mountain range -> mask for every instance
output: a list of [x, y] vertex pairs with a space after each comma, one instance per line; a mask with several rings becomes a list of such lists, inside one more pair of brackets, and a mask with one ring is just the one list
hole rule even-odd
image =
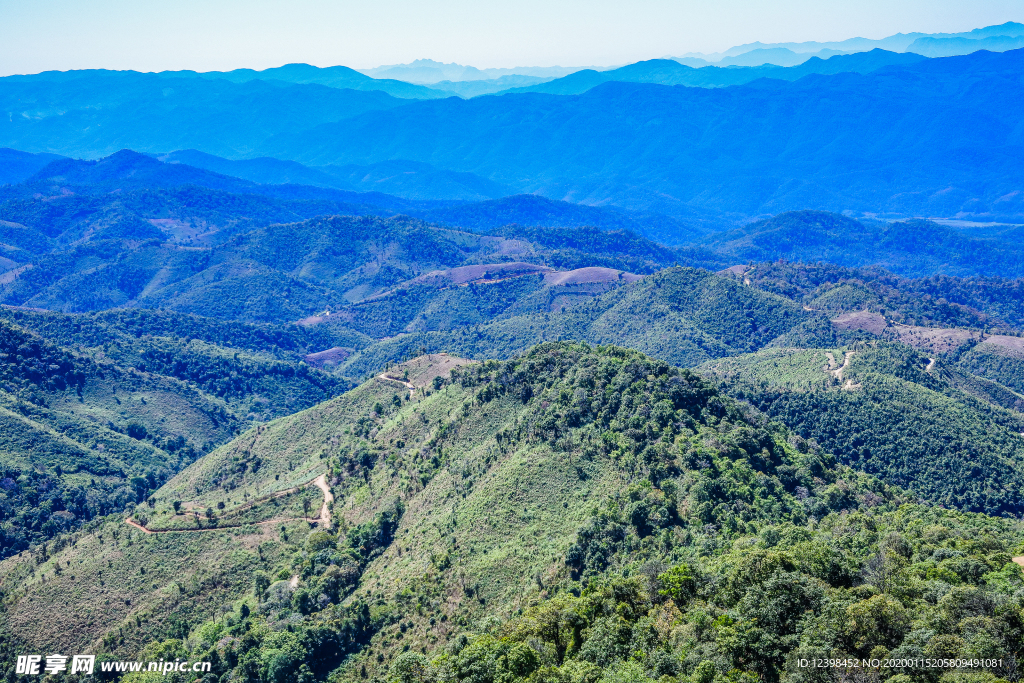
[[[709, 89], [609, 82], [572, 97], [535, 94], [424, 102], [356, 116], [307, 131], [278, 135], [264, 143], [269, 154], [310, 163], [372, 163], [385, 158], [406, 158], [483, 176], [523, 191], [590, 204], [609, 204], [685, 217], [688, 212], [741, 216], [807, 207], [903, 215], [959, 215], [977, 220], [1012, 220], [1020, 214], [1016, 122], [1011, 116], [1024, 96], [1016, 76], [1024, 51], [1011, 51], [932, 60], [860, 74], [813, 75], [791, 83], [762, 80], [738, 87]], [[965, 127], [959, 122], [980, 117], [985, 126]]]
[[580, 94], [602, 83], [609, 82], [653, 83], [665, 85], [684, 85], [694, 87], [720, 87], [745, 84], [764, 78], [793, 81], [812, 74], [869, 73], [890, 65], [908, 65], [924, 61], [924, 57], [911, 53], [899, 53], [876, 49], [868, 52], [832, 56], [825, 59], [815, 56], [791, 67], [767, 65], [759, 65], [754, 68], [737, 69], [714, 66], [696, 68], [671, 60], [649, 60], [606, 71], [584, 70], [541, 84], [511, 89], [503, 92], [538, 92], [567, 95]]
[[[0, 125], [0, 144], [28, 151], [95, 157], [126, 147], [163, 157], [174, 150], [190, 150], [250, 163], [229, 168], [190, 152], [189, 161], [265, 181], [292, 180], [353, 190], [383, 190], [418, 199], [481, 199], [524, 193], [720, 226], [791, 209], [809, 208], [893, 217], [939, 216], [986, 222], [1020, 222], [1016, 128], [1011, 115], [1023, 99], [1018, 79], [1021, 50], [932, 59], [882, 52], [837, 56], [786, 69], [693, 69], [668, 61], [642, 63], [611, 72], [583, 72], [534, 87], [567, 94], [511, 93], [498, 98], [407, 100], [379, 92], [259, 80], [236, 83], [221, 79], [119, 72], [80, 72], [0, 79], [0, 100], [12, 115]], [[305, 172], [261, 159], [266, 157], [318, 167], [318, 172]], [[961, 121], [983, 117], [985, 126], [964, 127]], [[619, 140], [611, 155], [604, 145], [609, 138]], [[669, 87], [661, 83], [685, 83], [702, 87]]]
[[1013, 683], [1024, 638], [1024, 178], [1022, 49], [930, 58], [906, 50], [924, 44], [937, 53], [1016, 38], [1016, 23], [960, 35], [899, 35], [884, 44], [747, 45], [719, 58], [747, 63], [792, 59], [796, 66], [702, 66], [658, 59], [613, 69], [491, 72], [425, 60], [372, 73], [297, 64], [261, 71], [139, 73], [87, 71], [0, 78], [0, 203], [0, 657], [4, 682], [60, 667], [66, 653], [91, 653], [95, 679], [125, 683], [680, 683]]
[[[1013, 38], [1024, 35], [1024, 24], [1009, 21], [1002, 24], [975, 29], [966, 32], [929, 34], [915, 32], [906, 34], [900, 33], [881, 39], [852, 38], [841, 41], [823, 42], [813, 41], [782, 43], [767, 43], [755, 42], [733, 47], [723, 52], [714, 54], [688, 53], [679, 59], [701, 59], [706, 62], [717, 62], [730, 57], [735, 57], [761, 50], [784, 50], [792, 54], [815, 54], [827, 49], [845, 53], [864, 52], [876, 49], [898, 52], [914, 52], [923, 53], [913, 49], [920, 41], [925, 44], [929, 41], [960, 41], [960, 45], [968, 51], [950, 54], [966, 54], [982, 49], [993, 49], [985, 45], [982, 41], [1007, 37]], [[969, 44], [961, 41], [974, 41]]]

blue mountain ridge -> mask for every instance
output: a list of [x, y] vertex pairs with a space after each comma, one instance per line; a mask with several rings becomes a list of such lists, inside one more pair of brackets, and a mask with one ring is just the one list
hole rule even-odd
[[[154, 155], [177, 149], [226, 157], [235, 169], [213, 168], [264, 183], [311, 185], [356, 191], [377, 190], [410, 198], [479, 200], [524, 193], [585, 205], [671, 216], [686, 222], [734, 223], [781, 211], [808, 208], [894, 217], [935, 216], [987, 221], [1021, 221], [1021, 144], [1015, 112], [1021, 108], [1021, 50], [928, 60], [882, 52], [836, 57], [781, 71], [789, 78], [804, 69], [841, 69], [839, 74], [812, 73], [792, 81], [766, 77], [737, 86], [702, 88], [608, 81], [577, 96], [526, 93], [472, 99], [402, 100], [384, 93], [259, 81], [245, 83], [104, 71], [0, 79], [0, 101], [12, 114], [0, 124], [0, 144], [29, 151], [98, 158], [126, 147]], [[664, 60], [629, 66], [624, 72], [701, 73]], [[298, 162], [318, 170], [285, 169], [281, 162]], [[712, 72], [745, 73], [747, 69], [717, 69]]]
[[715, 66], [696, 68], [668, 59], [648, 60], [607, 71], [584, 70], [546, 83], [524, 87], [507, 89], [498, 94], [530, 92], [569, 95], [582, 93], [602, 83], [613, 82], [651, 83], [666, 85], [684, 85], [696, 87], [719, 87], [744, 84], [763, 78], [794, 81], [812, 74], [869, 73], [886, 66], [915, 64], [927, 58], [915, 54], [890, 52], [876, 48], [868, 52], [833, 56], [827, 59], [812, 57], [797, 66], [787, 67], [767, 65], [745, 68], [727, 68]]
[[310, 164], [372, 164], [392, 157], [420, 161], [451, 170], [474, 173], [524, 192], [586, 204], [608, 205], [685, 217], [691, 212], [754, 216], [801, 208], [911, 216], [960, 216], [966, 219], [1016, 221], [1024, 217], [1024, 149], [1015, 112], [1024, 107], [1024, 86], [1018, 77], [1024, 67], [1024, 49], [1002, 53], [982, 53], [883, 67], [867, 74], [808, 75], [792, 83], [764, 78], [745, 85], [715, 89], [609, 82], [574, 97], [528, 93], [466, 100], [439, 100], [368, 113], [306, 131], [278, 135], [262, 145], [261, 152]]

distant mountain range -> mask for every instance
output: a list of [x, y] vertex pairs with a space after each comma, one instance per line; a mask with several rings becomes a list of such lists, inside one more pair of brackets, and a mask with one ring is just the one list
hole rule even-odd
[[530, 92], [566, 95], [581, 94], [602, 83], [615, 82], [648, 83], [666, 85], [684, 85], [694, 87], [720, 87], [745, 84], [764, 78], [792, 81], [814, 74], [870, 73], [887, 66], [899, 66], [915, 64], [927, 58], [909, 53], [897, 53], [876, 49], [871, 51], [847, 55], [838, 55], [825, 59], [815, 56], [802, 62], [799, 66], [788, 67], [768, 65], [740, 69], [711, 66], [696, 68], [668, 59], [643, 61], [616, 69], [604, 71], [584, 70], [540, 84], [506, 90], [499, 94]]
[[378, 90], [362, 91], [330, 87], [318, 84], [290, 84], [257, 80], [240, 83], [184, 75], [177, 77], [131, 72], [89, 70], [0, 78], [0, 110], [8, 114], [6, 122], [0, 116], [0, 145], [31, 152], [47, 152], [87, 158], [103, 157], [126, 147], [150, 153], [193, 148], [209, 153], [235, 157], [256, 156], [256, 148], [265, 137], [291, 130], [302, 130], [377, 108], [399, 107], [409, 102]]
[[443, 63], [428, 59], [420, 59], [408, 64], [388, 65], [358, 71], [373, 78], [385, 78], [430, 85], [445, 81], [456, 82], [492, 80], [514, 76], [548, 79], [560, 77], [586, 67], [527, 67], [479, 69], [472, 66], [466, 66], [454, 63]]
[[[380, 216], [411, 216], [438, 225], [477, 232], [488, 232], [516, 225], [514, 234], [530, 234], [542, 243], [545, 238], [531, 229], [577, 229], [586, 226], [606, 231], [624, 231], [677, 248], [661, 262], [678, 262], [718, 269], [732, 264], [765, 261], [829, 262], [851, 267], [877, 265], [910, 277], [934, 274], [1024, 276], [1024, 253], [1019, 246], [1020, 226], [1009, 225], [962, 229], [921, 220], [891, 222], [863, 221], [821, 211], [793, 211], [730, 230], [722, 223], [556, 201], [536, 195], [515, 195], [481, 201], [412, 199], [375, 192], [357, 192], [331, 187], [272, 183], [275, 172], [295, 179], [326, 172], [291, 162], [263, 159], [236, 162], [188, 151], [165, 156], [167, 162], [126, 150], [96, 162], [58, 158], [21, 183], [0, 188], [0, 277], [49, 252], [71, 247], [85, 239], [158, 239], [189, 246], [212, 246], [259, 226], [300, 221], [323, 215]], [[215, 167], [222, 171], [244, 170], [267, 181], [260, 183], [208, 170]], [[24, 168], [46, 161], [48, 156], [18, 155]], [[180, 163], [189, 158], [209, 168]], [[5, 150], [0, 156], [17, 156]]]
[[[1021, 152], [1014, 114], [1024, 104], [1024, 89], [1019, 80], [1024, 50], [930, 59], [911, 54], [875, 51], [810, 60], [797, 67], [690, 68], [670, 60], [653, 60], [606, 72], [585, 71], [498, 97], [409, 100], [379, 92], [301, 83], [126, 72], [85, 71], [0, 79], [0, 103], [10, 115], [0, 122], [0, 145], [35, 153], [96, 158], [127, 148], [251, 182], [260, 189], [216, 186], [212, 189], [297, 200], [365, 203], [367, 198], [311, 192], [311, 188], [352, 193], [376, 192], [418, 201], [485, 201], [525, 193], [635, 216], [662, 216], [643, 233], [679, 245], [694, 235], [785, 211], [805, 208], [893, 218], [932, 216], [984, 222], [1024, 222]], [[11, 151], [0, 181], [11, 183], [27, 177], [53, 157], [30, 158]], [[298, 78], [307, 68], [282, 72]]]
[[34, 154], [2, 147], [0, 151], [0, 186], [8, 184], [16, 184], [30, 177], [52, 161], [60, 159], [60, 156], [46, 153]]
[[843, 216], [822, 212], [802, 211], [783, 214], [750, 224], [741, 229], [713, 235], [704, 239], [701, 244], [727, 260], [738, 263], [774, 261], [780, 259], [805, 263], [826, 262], [850, 267], [879, 266], [890, 271], [912, 276], [925, 276], [935, 273], [950, 275], [973, 275], [984, 273], [1009, 277], [1024, 277], [1024, 248], [1014, 236], [971, 237], [956, 229], [942, 226], [930, 221], [914, 220], [889, 223], [861, 222]]
[[[10, 202], [0, 212], [0, 218], [20, 227], [0, 240], [20, 245], [27, 238], [22, 222], [51, 237], [66, 232], [73, 225], [86, 225], [97, 222], [134, 225], [143, 230], [134, 237], [173, 237], [148, 224], [203, 226], [198, 232], [190, 229], [188, 239], [203, 243], [224, 239], [237, 229], [276, 222], [289, 222], [327, 214], [390, 216], [404, 214], [442, 224], [483, 231], [511, 224], [570, 227], [587, 225], [607, 230], [631, 230], [673, 243], [691, 240], [709, 229], [663, 216], [572, 204], [532, 195], [506, 196], [494, 201], [418, 200], [375, 192], [358, 192], [322, 185], [296, 184], [299, 180], [322, 177], [343, 184], [342, 169], [327, 167], [339, 176], [293, 162], [265, 159], [233, 161], [192, 151], [173, 153], [160, 159], [126, 150], [97, 161], [72, 160], [0, 150], [0, 158], [15, 157], [23, 173], [18, 184], [0, 187], [0, 202]], [[435, 172], [407, 173], [409, 190], [420, 191], [449, 174]], [[425, 164], [385, 162], [378, 167], [417, 168]], [[368, 170], [352, 167], [348, 171], [353, 177]], [[414, 186], [416, 176], [424, 177], [424, 186]], [[27, 177], [23, 176], [41, 165], [41, 169]]]
[[763, 79], [737, 87], [706, 89], [611, 81], [572, 97], [533, 93], [468, 100], [448, 99], [371, 112], [305, 131], [282, 134], [264, 142], [262, 153], [310, 164], [368, 164], [391, 158], [411, 159], [462, 172], [470, 172], [526, 192], [588, 204], [599, 204], [680, 216], [692, 214], [754, 216], [801, 208], [872, 213], [894, 216], [958, 216], [970, 220], [1018, 221], [1024, 217], [1024, 194], [1020, 185], [1023, 155], [1015, 112], [1024, 106], [1024, 89], [1018, 77], [1024, 65], [1024, 50], [927, 60], [882, 68], [866, 74], [811, 75], [791, 83]]
[[334, 188], [355, 192], [380, 192], [412, 199], [478, 201], [503, 197], [513, 193], [511, 189], [470, 173], [461, 173], [443, 170], [422, 162], [391, 160], [364, 166], [358, 165], [307, 167], [295, 162], [266, 157], [246, 160], [230, 160], [194, 150], [185, 150], [159, 156], [159, 160], [174, 164], [181, 163], [262, 184], [294, 184]]
[[950, 56], [954, 54], [965, 54], [982, 49], [994, 49], [982, 42], [994, 38], [1024, 36], [1024, 24], [1010, 21], [1003, 24], [979, 28], [968, 32], [931, 34], [921, 33], [900, 33], [880, 39], [853, 38], [841, 41], [825, 42], [809, 41], [797, 43], [768, 43], [754, 42], [733, 47], [721, 53], [688, 53], [673, 59], [688, 60], [702, 60], [705, 64], [724, 63], [724, 60], [757, 51], [767, 54], [774, 50], [785, 50], [774, 54], [782, 56], [786, 54], [814, 54], [826, 50], [844, 53], [862, 52], [877, 49], [898, 52], [918, 52], [929, 41], [976, 41], [972, 43], [960, 43], [967, 52], [952, 52], [947, 54], [925, 56]]
[[[881, 49], [890, 52], [910, 52], [929, 57], [962, 55], [981, 50], [1002, 51], [1024, 47], [1024, 24], [1010, 21], [1005, 23], [958, 33], [901, 33], [880, 39], [855, 38], [829, 42], [749, 43], [733, 47], [720, 53], [689, 53], [676, 57], [665, 57], [695, 68], [712, 65], [720, 67], [738, 66], [753, 67], [768, 65], [787, 67], [801, 64], [813, 56], [823, 60], [835, 55], [851, 54]], [[606, 71], [616, 67], [581, 66], [577, 67], [524, 67], [483, 69], [454, 63], [443, 63], [428, 59], [420, 59], [407, 64], [387, 65], [358, 71], [377, 79], [392, 79], [462, 94], [458, 85], [476, 81], [488, 83], [478, 85], [478, 89], [493, 88], [499, 79], [531, 78], [543, 81], [557, 79], [583, 70]], [[518, 82], [513, 88], [530, 84]]]
[[226, 72], [204, 72], [178, 71], [160, 72], [159, 76], [169, 78], [193, 77], [216, 80], [225, 80], [235, 83], [245, 83], [258, 80], [263, 81], [296, 84], [316, 84], [336, 88], [370, 91], [382, 91], [399, 98], [416, 99], [429, 99], [448, 96], [443, 92], [395, 79], [383, 78], [372, 78], [346, 66], [336, 66], [320, 68], [306, 64], [295, 63], [259, 71], [248, 69], [238, 69]]

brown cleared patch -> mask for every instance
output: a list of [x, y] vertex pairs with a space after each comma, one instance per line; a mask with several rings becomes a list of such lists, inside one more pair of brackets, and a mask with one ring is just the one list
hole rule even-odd
[[403, 284], [407, 286], [437, 280], [456, 285], [466, 284], [484, 281], [495, 281], [528, 275], [553, 272], [552, 268], [546, 266], [521, 262], [469, 265], [441, 271], [433, 271], [417, 277]]
[[308, 364], [321, 369], [330, 364], [336, 364], [341, 362], [348, 358], [355, 350], [347, 347], [333, 347], [329, 349], [304, 356], [303, 360]]
[[32, 263], [24, 265], [4, 273], [0, 277], [0, 284], [9, 284], [15, 281], [20, 275], [33, 267]]
[[717, 272], [716, 274], [724, 276], [730, 275], [740, 277], [744, 275], [750, 270], [750, 266], [744, 265], [734, 265]]
[[994, 335], [988, 337], [975, 348], [982, 351], [1020, 358], [1024, 358], [1024, 338], [1011, 336], [999, 335]]
[[[882, 315], [868, 311], [858, 311], [840, 315], [832, 320], [832, 324], [839, 330], [861, 330], [906, 344], [916, 349], [942, 354], [952, 351], [970, 341], [979, 339], [983, 336], [979, 332], [958, 328], [936, 328], [907, 325], [889, 322]], [[1015, 337], [1001, 337], [986, 338], [997, 339], [992, 346], [1004, 345], [1008, 348], [1019, 349], [1024, 355], [1024, 341]]]
[[220, 231], [218, 227], [201, 220], [183, 220], [171, 218], [152, 218], [147, 220], [150, 224], [164, 232], [171, 240], [177, 241], [201, 239], [215, 234]]
[[855, 312], [845, 313], [833, 319], [832, 323], [838, 330], [857, 330], [866, 331], [876, 335], [882, 333], [886, 327], [886, 319], [880, 314], [867, 311], [857, 311]]
[[489, 236], [482, 237], [482, 243], [486, 244], [494, 250], [494, 254], [505, 256], [527, 256], [534, 253], [534, 247], [532, 243], [523, 240]]
[[569, 271], [554, 271], [544, 274], [544, 284], [551, 286], [559, 286], [598, 283], [623, 283], [634, 282], [642, 278], [642, 276], [627, 272], [609, 268], [599, 267], [587, 267]]
[[47, 313], [52, 312], [47, 309], [33, 307], [17, 306], [4, 304], [0, 304], [0, 307], [11, 310], [24, 311], [34, 312], [39, 313]]
[[954, 328], [929, 328], [896, 324], [891, 328], [891, 332], [897, 340], [919, 350], [925, 350], [937, 353], [944, 353], [952, 351], [969, 341], [980, 338], [980, 333], [969, 330]]
[[444, 353], [428, 354], [394, 366], [380, 376], [381, 379], [400, 383], [404, 386], [411, 388], [422, 388], [427, 386], [438, 376], [447, 377], [452, 369], [458, 367], [475, 363], [474, 361]]

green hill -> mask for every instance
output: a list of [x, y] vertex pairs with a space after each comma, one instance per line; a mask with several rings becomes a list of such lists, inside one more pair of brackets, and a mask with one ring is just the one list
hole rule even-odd
[[[330, 216], [253, 228], [248, 218], [239, 229], [223, 216], [215, 220], [150, 212], [145, 219], [135, 217], [120, 226], [116, 235], [98, 232], [93, 239], [82, 241], [77, 233], [73, 247], [33, 255], [30, 268], [15, 269], [0, 282], [0, 301], [6, 304], [78, 312], [123, 308], [159, 308], [229, 320], [282, 323], [302, 319], [386, 292], [401, 283], [430, 272], [463, 266], [525, 261], [562, 270], [598, 266], [643, 273], [652, 272], [675, 260], [670, 251], [629, 233], [603, 233], [595, 229], [575, 231], [575, 237], [538, 239], [535, 231], [510, 229], [502, 236], [481, 235], [427, 224], [407, 217], [394, 218]], [[245, 208], [224, 209], [228, 217], [249, 216]], [[85, 222], [95, 230], [96, 219]]]
[[380, 341], [352, 356], [338, 370], [358, 377], [419, 353], [446, 351], [473, 358], [508, 358], [541, 341], [575, 339], [595, 343], [611, 343], [630, 347], [681, 366], [695, 366], [707, 360], [756, 350], [787, 334], [834, 339], [835, 334], [825, 319], [781, 297], [761, 292], [705, 271], [686, 268], [668, 268], [638, 281], [622, 285], [598, 296], [581, 297], [563, 309], [553, 305], [551, 290], [537, 292], [538, 296], [525, 296], [490, 322], [448, 331], [414, 333]]
[[978, 343], [972, 344], [963, 353], [959, 354], [958, 367], [973, 374], [999, 383], [1011, 389], [1018, 394], [1024, 395], [1024, 339], [1018, 337], [994, 336]]
[[2, 525], [0, 529], [0, 556], [18, 552], [97, 517], [115, 512], [146, 498], [150, 492], [206, 452], [232, 438], [243, 426], [303, 409], [346, 391], [352, 384], [300, 362], [310, 343], [340, 342], [347, 338], [310, 335], [303, 329], [249, 326], [153, 312], [117, 312], [79, 316], [0, 309], [0, 486]]
[[[542, 345], [511, 361], [468, 364], [446, 355], [418, 359], [316, 408], [250, 430], [180, 473], [135, 510], [136, 520], [165, 533], [144, 533], [114, 517], [0, 563], [4, 652], [94, 650], [102, 659], [177, 657], [210, 661], [213, 679], [248, 681], [613, 681], [715, 681], [800, 679], [799, 657], [997, 657], [1019, 643], [1022, 573], [1009, 559], [1024, 539], [1018, 522], [910, 504], [901, 492], [836, 464], [826, 452], [728, 398], [698, 376], [625, 349], [564, 343]], [[323, 474], [333, 496], [328, 523], [311, 529], [305, 484]]]
[[866, 310], [877, 313], [882, 312], [894, 322], [918, 326], [1018, 330], [1024, 327], [1024, 280], [1001, 277], [952, 277], [940, 275], [918, 278], [902, 277], [878, 268], [850, 268], [827, 263], [797, 263], [773, 262], [734, 267], [719, 274], [745, 282], [757, 289], [790, 298], [810, 308], [819, 309], [834, 315], [847, 312]]
[[1021, 514], [1024, 486], [1024, 419], [1019, 412], [1024, 398], [999, 384], [965, 373], [902, 345], [872, 342], [838, 349], [769, 349], [750, 355], [711, 361], [700, 369], [721, 379], [730, 394], [748, 401], [771, 417], [785, 423], [803, 438], [813, 439], [846, 464], [912, 490], [923, 498], [947, 506], [996, 514]]

